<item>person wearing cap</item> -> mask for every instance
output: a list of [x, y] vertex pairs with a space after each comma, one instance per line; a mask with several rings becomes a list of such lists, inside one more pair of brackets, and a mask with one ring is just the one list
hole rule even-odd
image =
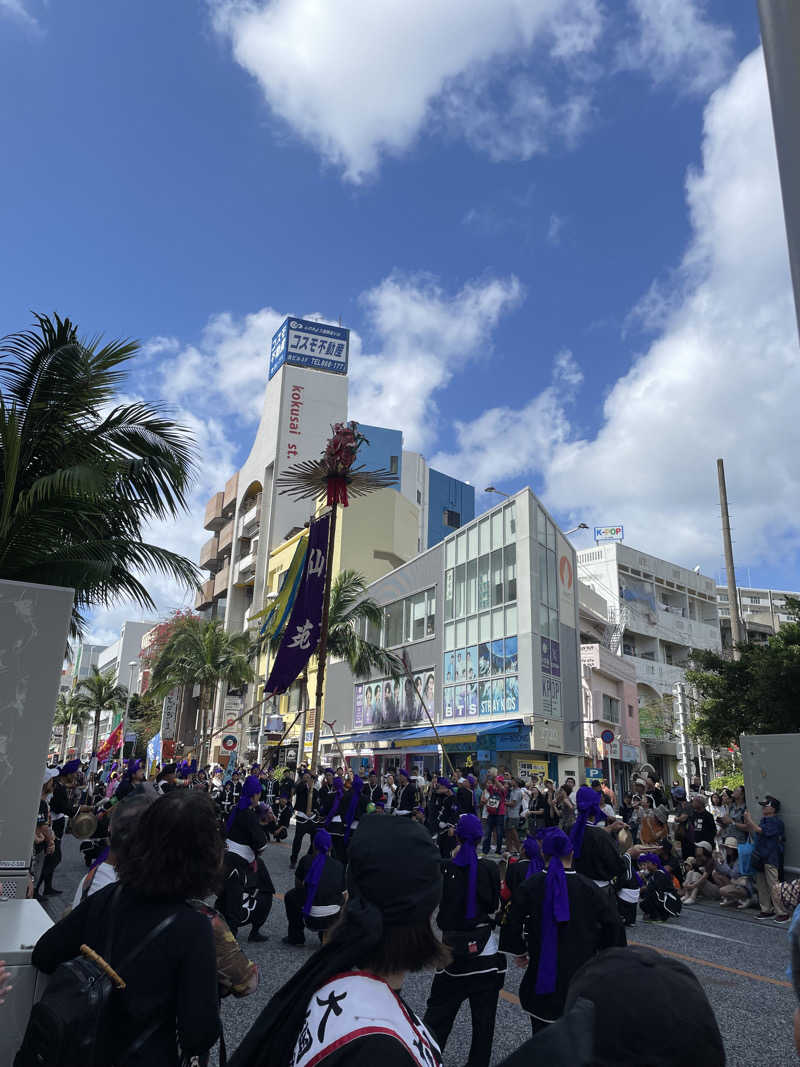
[[[304, 837], [308, 837], [308, 853], [312, 851], [314, 834], [316, 830], [316, 819], [319, 808], [318, 794], [312, 789], [312, 776], [307, 770], [302, 773], [300, 782], [296, 785], [294, 800], [295, 824], [295, 831], [291, 849], [290, 868], [295, 869], [302, 846]], [[309, 798], [311, 801], [309, 813]]]
[[92, 811], [91, 806], [73, 802], [69, 795], [76, 782], [76, 774], [82, 762], [77, 758], [64, 763], [54, 780], [52, 794], [50, 798], [50, 812], [51, 824], [54, 837], [54, 851], [46, 855], [36, 892], [41, 891], [45, 897], [61, 895], [62, 891], [54, 888], [52, 880], [54, 873], [62, 858], [61, 843], [68, 824], [68, 820], [82, 811]]
[[[410, 819], [383, 819], [371, 814], [362, 819], [350, 843], [347, 877], [348, 897], [339, 921], [328, 933], [324, 944], [267, 1004], [229, 1061], [229, 1067], [308, 1067], [343, 1067], [348, 1064], [378, 1064], [382, 1067], [441, 1067], [441, 1055], [435, 1038], [402, 997], [402, 986], [406, 973], [442, 967], [451, 955], [434, 934], [430, 922], [442, 894], [441, 856], [424, 828]], [[402, 864], [402, 877], [398, 877], [398, 863]]]
[[300, 861], [295, 874], [295, 886], [285, 894], [284, 903], [288, 924], [288, 934], [283, 940], [284, 944], [300, 946], [305, 943], [305, 927], [316, 932], [322, 942], [324, 932], [336, 921], [344, 901], [345, 881], [345, 866], [331, 854], [332, 837], [324, 828], [316, 829], [313, 841], [313, 853], [307, 853]]
[[783, 880], [783, 858], [785, 842], [785, 825], [778, 815], [780, 808], [780, 801], [768, 794], [761, 803], [762, 817], [757, 825], [747, 810], [743, 819], [754, 838], [754, 849], [751, 863], [756, 872], [756, 887], [760, 909], [759, 918], [766, 918], [774, 915], [772, 892], [777, 883]]
[[469, 1000], [472, 1023], [472, 1040], [466, 1067], [488, 1067], [491, 1056], [497, 1006], [506, 971], [506, 957], [499, 949], [499, 942], [493, 919], [500, 905], [500, 877], [497, 865], [478, 856], [476, 847], [482, 840], [482, 824], [475, 815], [467, 813], [459, 818], [455, 833], [458, 844], [453, 857], [442, 862], [443, 885], [437, 923], [442, 931], [442, 939], [453, 954], [453, 959], [435, 973], [423, 1020], [434, 1035], [443, 1052], [457, 1014], [464, 1000]]
[[666, 922], [669, 918], [679, 916], [681, 909], [681, 901], [675, 890], [672, 878], [666, 870], [659, 855], [654, 852], [646, 852], [639, 855], [639, 864], [644, 873], [644, 884], [640, 893], [639, 905], [647, 922]]
[[516, 955], [518, 966], [526, 967], [519, 992], [521, 1006], [530, 1016], [534, 1034], [562, 1016], [570, 979], [580, 966], [602, 949], [625, 943], [616, 909], [611, 899], [597, 888], [592, 881], [574, 870], [572, 860], [572, 841], [561, 829], [553, 827], [543, 831], [541, 845], [548, 872], [534, 874], [520, 883], [514, 891], [506, 923], [501, 930], [500, 949]]
[[396, 816], [409, 816], [414, 808], [418, 806], [418, 792], [416, 784], [411, 779], [408, 772], [403, 768], [399, 768], [397, 772], [399, 784], [395, 800], [395, 805], [393, 813]]
[[237, 807], [228, 816], [225, 826], [224, 882], [215, 906], [225, 919], [235, 937], [240, 926], [250, 924], [251, 930], [249, 940], [253, 942], [266, 941], [266, 936], [259, 931], [270, 912], [275, 889], [260, 854], [268, 843], [268, 836], [260, 821], [257, 807], [260, 802], [261, 786], [257, 776], [248, 776], [245, 780]]

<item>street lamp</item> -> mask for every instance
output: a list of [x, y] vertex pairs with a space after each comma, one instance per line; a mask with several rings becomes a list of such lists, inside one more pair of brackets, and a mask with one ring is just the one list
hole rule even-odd
[[580, 530], [585, 530], [589, 529], [588, 524], [582, 522], [577, 525], [564, 533], [564, 536], [568, 536]]
[[134, 660], [129, 662], [129, 678], [128, 691], [123, 720], [123, 724], [121, 748], [121, 755], [124, 759], [124, 748], [127, 730], [129, 709], [130, 702], [132, 694], [133, 680], [133, 674], [138, 666], [138, 661]]
[[511, 495], [492, 486], [490, 486], [485, 488], [484, 493], [493, 493], [499, 495], [505, 499], [509, 499]]

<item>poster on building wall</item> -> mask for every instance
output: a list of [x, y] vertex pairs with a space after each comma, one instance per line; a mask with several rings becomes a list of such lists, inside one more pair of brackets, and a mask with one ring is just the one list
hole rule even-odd
[[561, 679], [555, 678], [548, 674], [542, 674], [542, 715], [547, 718], [561, 719]]
[[413, 726], [427, 721], [419, 695], [421, 694], [431, 714], [435, 714], [435, 672], [431, 669], [415, 673], [412, 678], [378, 680], [354, 685], [353, 696], [353, 720], [355, 728], [372, 727], [376, 729], [389, 728], [395, 726]]
[[516, 715], [519, 711], [519, 689], [517, 677], [507, 677], [505, 683], [505, 713], [508, 715]]
[[541, 669], [543, 674], [551, 674], [551, 662], [550, 658], [551, 650], [550, 642], [549, 638], [542, 636], [540, 640], [541, 648]]
[[522, 778], [537, 777], [542, 780], [548, 777], [548, 765], [547, 761], [528, 760], [517, 759], [516, 763], [517, 767], [517, 776]]
[[492, 704], [491, 682], [481, 682], [479, 685], [479, 714], [483, 716], [491, 716]]
[[550, 640], [550, 673], [555, 677], [560, 677], [561, 672], [560, 647], [558, 641]]
[[503, 679], [496, 679], [492, 684], [492, 711], [494, 715], [502, 715], [505, 711], [505, 683]]
[[455, 652], [446, 652], [444, 658], [444, 680], [445, 684], [449, 684], [455, 681]]
[[478, 715], [478, 683], [474, 682], [467, 685], [467, 713], [468, 717], [473, 717]]
[[557, 558], [559, 613], [561, 623], [573, 629], [575, 628], [575, 584], [576, 578], [574, 570], [575, 555], [572, 547], [561, 534], [557, 534], [556, 542]]
[[464, 719], [466, 716], [466, 685], [459, 685], [455, 687], [455, 718], [460, 719]]

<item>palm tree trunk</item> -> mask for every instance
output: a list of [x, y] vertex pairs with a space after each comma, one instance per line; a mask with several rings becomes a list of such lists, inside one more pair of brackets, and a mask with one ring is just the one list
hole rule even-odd
[[92, 744], [92, 756], [96, 755], [98, 746], [100, 722], [100, 715], [101, 709], [98, 705], [95, 709]]
[[65, 759], [68, 737], [69, 729], [71, 728], [72, 720], [72, 711], [70, 711], [69, 721], [64, 727], [61, 748], [60, 763], [63, 763]]
[[198, 764], [198, 769], [202, 769], [206, 762], [205, 754], [206, 742], [207, 713], [206, 700], [206, 693], [205, 686], [201, 686], [200, 692], [201, 712], [201, 731]]

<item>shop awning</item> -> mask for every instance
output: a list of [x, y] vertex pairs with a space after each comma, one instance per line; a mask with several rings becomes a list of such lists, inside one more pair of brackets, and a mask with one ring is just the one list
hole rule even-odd
[[[359, 742], [373, 744], [383, 741], [396, 748], [406, 748], [437, 743], [437, 738], [432, 726], [393, 730], [365, 731], [351, 734], [339, 739], [342, 744]], [[443, 724], [437, 727], [439, 736], [444, 744], [475, 744], [479, 737], [491, 734], [505, 733], [522, 728], [524, 724], [521, 719], [512, 719], [484, 723]]]

